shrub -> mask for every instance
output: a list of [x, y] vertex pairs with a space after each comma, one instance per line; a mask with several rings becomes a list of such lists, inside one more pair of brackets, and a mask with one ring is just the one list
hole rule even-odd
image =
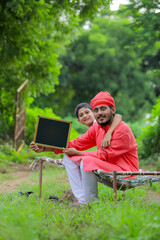
[[127, 123], [130, 127], [136, 139], [138, 139], [140, 135], [142, 132], [143, 128], [147, 127], [146, 126], [146, 122], [141, 120], [140, 121], [132, 122], [127, 122]]
[[[28, 162], [29, 158], [28, 152], [26, 148], [26, 146], [24, 146], [20, 153], [17, 152], [13, 147], [13, 146], [5, 142], [3, 142], [3, 145], [0, 145], [0, 171], [2, 171], [8, 169], [8, 166], [13, 164], [16, 163]], [[30, 155], [35, 153], [33, 152], [33, 150]], [[33, 156], [32, 157], [33, 159]]]
[[148, 120], [148, 125], [143, 131], [138, 140], [138, 151], [140, 159], [141, 159], [148, 163], [153, 163], [157, 158], [160, 152], [160, 96], [157, 100], [157, 104], [153, 106], [151, 113], [151, 115]]
[[68, 120], [72, 122], [72, 125], [73, 127], [80, 135], [84, 133], [88, 130], [88, 127], [84, 125], [79, 123], [77, 118], [70, 116], [69, 116], [64, 119], [67, 120]]

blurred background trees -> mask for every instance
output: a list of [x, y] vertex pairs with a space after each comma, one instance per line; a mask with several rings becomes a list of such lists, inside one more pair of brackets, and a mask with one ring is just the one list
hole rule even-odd
[[[53, 108], [56, 113], [65, 116], [69, 113], [72, 114], [75, 107], [78, 103], [85, 101], [90, 102], [94, 95], [101, 91], [109, 91], [114, 96], [116, 103], [117, 111], [122, 114], [125, 121], [134, 121], [144, 117], [147, 111], [150, 111], [151, 107], [155, 101], [155, 95], [154, 90], [151, 85], [151, 81], [147, 75], [142, 69], [142, 59], [134, 46], [132, 46], [135, 40], [134, 32], [130, 27], [130, 22], [128, 18], [115, 15], [109, 16], [105, 15], [97, 18], [92, 22], [91, 28], [87, 30], [83, 30], [79, 38], [71, 44], [68, 48], [67, 54], [62, 58], [62, 63], [63, 67], [60, 76], [60, 85], [56, 87], [57, 92], [53, 95], [53, 99], [49, 96], [50, 100], [53, 104]], [[41, 102], [39, 97], [35, 104], [40, 104], [41, 107], [44, 107], [44, 97]], [[55, 101], [55, 98], [60, 92], [63, 93], [63, 98]]]
[[108, 91], [114, 96], [116, 101], [117, 111], [122, 114], [125, 121], [134, 121], [139, 119], [143, 119], [148, 111], [149, 113], [159, 94], [160, 89], [159, 80], [159, 64], [160, 52], [159, 48], [160, 44], [159, 39], [160, 30], [159, 21], [159, 5], [157, 0], [152, 3], [145, 1], [130, 1], [130, 4], [121, 7], [119, 11], [115, 12], [104, 9], [92, 22], [87, 22], [83, 27], [77, 39], [68, 46], [65, 54], [60, 56], [60, 60], [63, 66], [59, 77], [60, 83], [56, 88], [56, 93], [46, 96], [43, 95], [35, 101], [35, 105], [38, 105], [43, 108], [52, 104], [54, 111], [62, 116], [73, 115], [73, 108], [80, 102], [85, 101], [89, 102], [94, 95], [101, 90]]
[[46, 0], [35, 1], [31, 0], [1, 0], [0, 3], [0, 98], [0, 108], [1, 114], [0, 119], [1, 137], [7, 134], [12, 135], [14, 123], [14, 114], [15, 106], [16, 90], [27, 78], [29, 81], [29, 95], [34, 99], [42, 93], [47, 95], [55, 91], [55, 87], [59, 82], [58, 76], [62, 66], [59, 60], [59, 56], [64, 52], [65, 48], [77, 35], [80, 24], [87, 19], [92, 19], [99, 10], [108, 6], [109, 1], [104, 1], [98, 0], [94, 1], [87, 0], [83, 1], [79, 0], [67, 1], [56, 0], [52, 1]]
[[[119, 11], [110, 11], [109, 7], [110, 1], [97, 0], [93, 1], [89, 0], [56, 1], [42, 0], [38, 1], [28, 0], [1, 0], [0, 5], [0, 114], [0, 136], [2, 139], [11, 138], [13, 134], [16, 93], [16, 89], [27, 79], [29, 80], [28, 96], [28, 119], [26, 131], [27, 143], [30, 141], [34, 128], [33, 120], [38, 109], [43, 113], [47, 113], [67, 119], [71, 119], [75, 123], [74, 113], [74, 109], [79, 102], [89, 102], [92, 97], [100, 91], [109, 91], [114, 97], [116, 102], [117, 112], [123, 115], [123, 120], [129, 123], [137, 138], [139, 138], [139, 147], [141, 153], [147, 152], [149, 157], [154, 154], [145, 150], [149, 147], [149, 134], [153, 139], [153, 143], [158, 146], [159, 132], [158, 128], [159, 120], [158, 110], [150, 110], [153, 109], [158, 109], [159, 104], [160, 86], [160, 5], [158, 0], [129, 0], [127, 5], [121, 5]], [[74, 126], [80, 134], [84, 131], [78, 124], [74, 124]], [[147, 123], [150, 127], [145, 128], [141, 138], [138, 137]], [[146, 114], [151, 113], [150, 121], [146, 122]], [[154, 147], [154, 152], [159, 153], [159, 147]], [[157, 120], [156, 125], [153, 126], [153, 118]], [[141, 154], [142, 159], [147, 155]]]

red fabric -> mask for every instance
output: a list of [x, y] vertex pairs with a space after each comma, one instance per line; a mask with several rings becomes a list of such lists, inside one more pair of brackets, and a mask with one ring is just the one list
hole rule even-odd
[[137, 145], [135, 139], [131, 130], [127, 124], [122, 121], [116, 128], [112, 134], [111, 145], [104, 150], [101, 150], [100, 146], [103, 139], [110, 126], [107, 126], [106, 131], [97, 123], [90, 127], [88, 131], [81, 136], [74, 140], [69, 143], [69, 147], [73, 147], [80, 151], [82, 151], [97, 145], [97, 151], [87, 151], [83, 152], [83, 156], [77, 156], [69, 157], [74, 161], [83, 160], [83, 164], [85, 172], [100, 169], [107, 171], [114, 171], [112, 170], [119, 171], [138, 171], [139, 163], [137, 152]]
[[115, 106], [115, 102], [112, 96], [107, 92], [101, 92], [103, 91], [99, 92], [91, 101], [90, 104], [92, 109], [94, 109], [96, 106], [101, 105]]

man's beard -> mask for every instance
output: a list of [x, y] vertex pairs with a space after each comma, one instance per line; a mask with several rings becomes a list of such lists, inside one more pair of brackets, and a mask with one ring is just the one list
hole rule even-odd
[[111, 111], [110, 112], [110, 119], [108, 121], [101, 123], [99, 123], [98, 119], [101, 117], [106, 117], [104, 115], [100, 115], [97, 119], [98, 124], [102, 126], [110, 125], [112, 121], [113, 117], [113, 115]]

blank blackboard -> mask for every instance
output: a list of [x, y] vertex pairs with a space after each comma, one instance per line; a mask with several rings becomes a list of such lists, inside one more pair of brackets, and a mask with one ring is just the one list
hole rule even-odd
[[38, 116], [37, 123], [37, 125], [35, 133], [34, 142], [39, 145], [56, 148], [60, 149], [69, 147], [68, 146], [68, 144], [71, 126], [71, 122], [62, 120]]

